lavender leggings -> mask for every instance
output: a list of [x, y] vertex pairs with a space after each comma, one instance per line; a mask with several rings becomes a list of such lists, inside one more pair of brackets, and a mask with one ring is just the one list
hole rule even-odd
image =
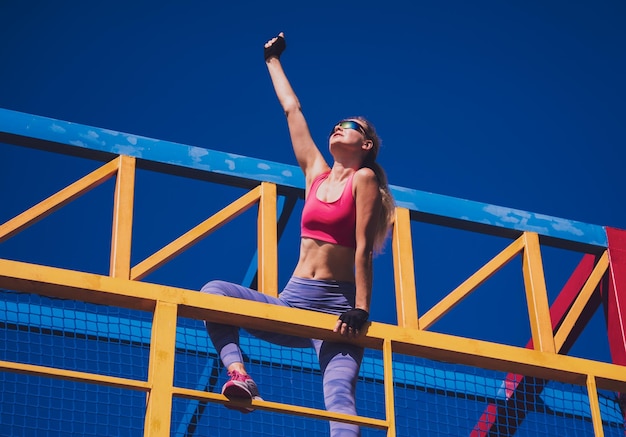
[[[314, 339], [310, 339], [256, 330], [248, 330], [254, 336], [279, 345], [293, 347], [313, 347], [316, 351], [323, 377], [323, 388], [326, 408], [330, 411], [356, 415], [355, 396], [356, 382], [364, 349], [355, 345], [344, 343], [335, 343]], [[202, 292], [283, 306], [305, 309], [338, 315], [354, 307], [355, 287], [353, 283], [315, 280], [296, 277], [292, 277], [278, 298], [267, 295], [240, 285], [222, 281], [211, 281], [202, 288]], [[223, 363], [226, 367], [235, 362], [244, 362], [239, 343], [239, 328], [232, 326], [207, 322], [206, 326], [210, 337]], [[360, 435], [359, 426], [338, 422], [330, 422], [331, 437], [352, 437]]]

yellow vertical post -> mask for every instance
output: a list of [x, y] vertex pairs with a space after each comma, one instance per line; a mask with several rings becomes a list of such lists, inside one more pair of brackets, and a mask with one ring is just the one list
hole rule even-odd
[[173, 303], [158, 301], [155, 309], [153, 321], [150, 348], [150, 357], [148, 373], [148, 382], [151, 388], [148, 396], [144, 429], [144, 437], [170, 437], [175, 352], [177, 305]]
[[262, 182], [261, 184], [258, 219], [258, 290], [263, 293], [274, 296], [278, 296], [278, 265], [277, 242], [277, 192], [275, 183]]
[[535, 349], [545, 352], [556, 352], [548, 301], [539, 241], [538, 234], [531, 232], [524, 232], [523, 273], [532, 338]]
[[419, 328], [414, 268], [414, 264], [410, 220], [410, 214], [408, 209], [397, 207], [395, 210], [395, 217], [392, 235], [394, 274], [398, 325], [402, 327], [413, 328]]
[[386, 417], [386, 421], [388, 425], [387, 433], [387, 437], [396, 437], [395, 408], [395, 402], [393, 380], [393, 353], [392, 344], [390, 339], [385, 339], [383, 343], [383, 360], [385, 403]]
[[586, 382], [590, 406], [590, 410], [591, 414], [595, 437], [604, 437], [601, 414], [599, 403], [595, 378], [593, 375], [587, 375], [587, 380]]
[[112, 238], [110, 262], [110, 276], [115, 277], [129, 279], [131, 266], [131, 245], [135, 176], [135, 168], [136, 158], [122, 155], [119, 158], [114, 200]]

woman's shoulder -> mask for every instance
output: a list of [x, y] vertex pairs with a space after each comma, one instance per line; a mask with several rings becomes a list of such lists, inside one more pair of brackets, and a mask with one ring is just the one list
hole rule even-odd
[[361, 168], [355, 172], [352, 178], [352, 190], [353, 196], [357, 197], [357, 193], [362, 193], [367, 197], [379, 195], [379, 183], [375, 172], [369, 168]]
[[366, 167], [362, 167], [355, 172], [353, 176], [353, 184], [359, 184], [363, 183], [368, 184], [368, 183], [377, 182], [377, 177], [374, 171], [370, 168]]

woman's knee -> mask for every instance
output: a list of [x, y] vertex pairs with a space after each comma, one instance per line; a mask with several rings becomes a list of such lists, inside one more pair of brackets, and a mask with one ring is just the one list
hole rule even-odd
[[359, 369], [364, 353], [364, 349], [358, 346], [345, 343], [324, 342], [326, 341], [317, 344], [318, 349], [317, 349], [320, 366], [324, 373], [330, 365], [330, 368], [337, 367], [345, 369], [350, 369], [356, 372], [354, 376], [358, 373]]
[[204, 285], [200, 290], [200, 291], [204, 293], [217, 295], [228, 296], [229, 283], [225, 281], [221, 280], [212, 280]]

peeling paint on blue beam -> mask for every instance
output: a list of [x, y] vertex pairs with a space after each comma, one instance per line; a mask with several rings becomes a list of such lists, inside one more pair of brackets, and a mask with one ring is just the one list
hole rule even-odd
[[[8, 110], [0, 108], [0, 141], [56, 151], [62, 147], [65, 152], [77, 155], [92, 154], [128, 155], [147, 162], [185, 168], [202, 172], [218, 174], [255, 182], [266, 181], [303, 191], [305, 182], [299, 167], [165, 141]], [[543, 237], [588, 246], [607, 247], [607, 237], [603, 227], [555, 217], [400, 187], [391, 186], [398, 205], [417, 213], [450, 221], [463, 228], [476, 228], [483, 232], [494, 234], [529, 231], [536, 232]]]
[[[469, 228], [471, 223], [479, 227], [494, 227], [498, 229], [525, 232], [523, 231], [535, 232], [544, 237], [592, 246], [607, 247], [608, 243], [604, 227], [566, 219], [505, 207], [436, 194], [400, 187], [393, 187], [393, 192], [397, 205], [422, 214], [443, 217], [459, 222], [465, 222], [469, 226], [459, 226]], [[490, 232], [497, 235], [499, 232]]]
[[[76, 150], [75, 155], [83, 155], [89, 151], [115, 155], [125, 155], [153, 163], [164, 164], [255, 181], [266, 181], [293, 188], [304, 188], [304, 178], [300, 169], [296, 166], [261, 160], [223, 152], [135, 135], [13, 111], [0, 108], [0, 139], [21, 144], [32, 143], [32, 139], [50, 145], [46, 150], [59, 151], [50, 142], [63, 147], [65, 153], [68, 146]], [[22, 141], [15, 141], [16, 137]]]

